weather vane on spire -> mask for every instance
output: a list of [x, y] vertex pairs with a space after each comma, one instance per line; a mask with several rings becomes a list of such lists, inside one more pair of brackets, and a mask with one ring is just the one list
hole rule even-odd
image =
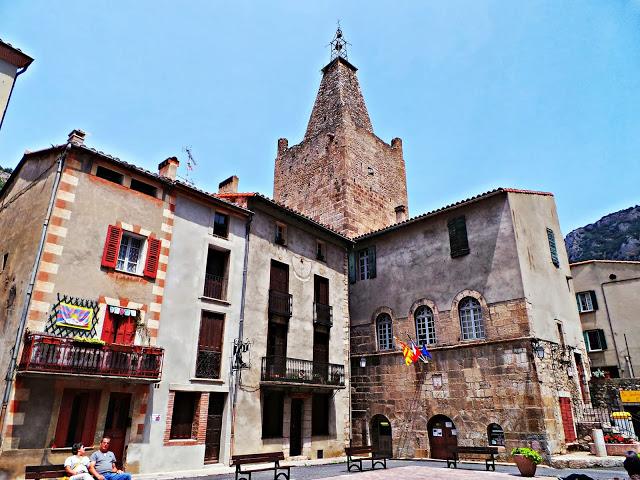
[[344, 39], [342, 29], [341, 31], [340, 22], [338, 21], [337, 29], [335, 35], [333, 39], [330, 43], [331, 51], [331, 56], [330, 60], [333, 60], [339, 57], [341, 57], [348, 61], [347, 45], [352, 45]]

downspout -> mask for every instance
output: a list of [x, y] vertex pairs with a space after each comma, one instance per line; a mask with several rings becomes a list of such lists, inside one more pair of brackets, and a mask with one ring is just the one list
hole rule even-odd
[[603, 298], [605, 303], [605, 307], [607, 318], [611, 333], [614, 345], [618, 367], [621, 368], [622, 366], [615, 336], [615, 334], [609, 310], [606, 296], [604, 286], [609, 284], [626, 282], [627, 281], [631, 281], [640, 280], [640, 277], [634, 277], [626, 279], [618, 280], [614, 280], [606, 282], [602, 282], [600, 285]]
[[[14, 78], [7, 100], [4, 111], [0, 120], [0, 130], [1, 130], [6, 113], [8, 109], [9, 103], [11, 99], [12, 94], [19, 75], [20, 75], [26, 71], [29, 65], [28, 65], [18, 70]], [[2, 419], [0, 419], [0, 429], [2, 425]], [[0, 446], [1, 444], [1, 434], [0, 436]]]
[[[239, 317], [238, 338], [240, 343], [243, 338], [243, 332], [245, 308], [245, 302], [248, 270], [249, 248], [249, 243], [252, 218], [252, 213], [246, 221], [245, 236], [245, 244], [243, 264], [242, 283], [240, 309]], [[232, 413], [230, 439], [230, 448], [229, 457], [233, 455], [235, 433], [236, 413], [236, 406], [238, 389], [241, 381], [241, 368], [233, 369], [236, 357], [233, 354], [232, 366], [230, 374], [230, 380], [232, 384], [231, 394], [232, 396], [231, 402]]]
[[42, 228], [41, 236], [36, 255], [30, 276], [23, 303], [21, 316], [13, 348], [12, 347], [10, 360], [5, 379], [5, 386], [0, 415], [0, 448], [4, 439], [3, 432], [4, 425], [8, 404], [11, 394], [17, 361], [18, 354], [26, 325], [28, 311], [32, 296], [34, 286], [38, 269], [44, 248], [47, 231], [63, 169], [66, 157], [71, 148], [71, 143], [67, 143], [66, 147], [57, 160], [58, 164], [45, 219]]

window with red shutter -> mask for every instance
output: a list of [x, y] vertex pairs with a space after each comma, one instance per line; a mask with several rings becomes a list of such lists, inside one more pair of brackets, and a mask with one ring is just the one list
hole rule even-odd
[[148, 240], [146, 261], [144, 271], [144, 276], [151, 278], [156, 278], [161, 248], [161, 241], [158, 239], [150, 237]]
[[104, 247], [101, 265], [108, 268], [115, 268], [118, 259], [118, 255], [122, 234], [122, 230], [120, 227], [109, 225], [106, 239]]

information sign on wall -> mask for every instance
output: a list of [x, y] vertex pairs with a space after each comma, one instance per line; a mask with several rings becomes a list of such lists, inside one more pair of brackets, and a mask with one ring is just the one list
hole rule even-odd
[[620, 391], [620, 396], [622, 403], [640, 403], [640, 390], [624, 390]]

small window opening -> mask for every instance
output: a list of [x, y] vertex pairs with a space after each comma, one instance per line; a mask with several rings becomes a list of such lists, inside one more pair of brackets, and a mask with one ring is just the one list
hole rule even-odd
[[145, 194], [153, 197], [157, 197], [157, 189], [153, 186], [132, 178], [130, 186], [131, 189]]
[[318, 240], [316, 243], [316, 259], [320, 261], [326, 261], [326, 244], [323, 242]]
[[280, 245], [286, 245], [287, 243], [287, 229], [286, 225], [280, 223], [276, 223], [275, 230], [275, 243], [279, 244]]
[[229, 216], [218, 212], [215, 212], [214, 216], [214, 220], [213, 233], [218, 236], [226, 238], [228, 237], [229, 227]]
[[2, 258], [2, 268], [0, 271], [4, 271], [6, 268], [8, 263], [9, 253], [5, 253]]
[[122, 186], [123, 182], [124, 176], [119, 173], [101, 166], [98, 166], [96, 172], [96, 176], [118, 184]]

